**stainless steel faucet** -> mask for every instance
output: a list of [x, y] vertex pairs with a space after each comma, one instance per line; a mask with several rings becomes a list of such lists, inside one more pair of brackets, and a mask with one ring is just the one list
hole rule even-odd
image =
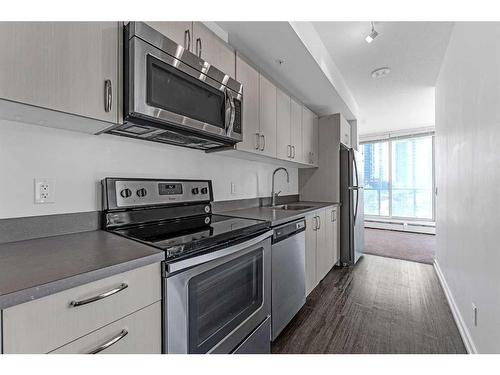
[[274, 206], [276, 205], [276, 200], [277, 196], [282, 192], [280, 191], [276, 193], [275, 192], [275, 176], [278, 171], [282, 170], [286, 172], [287, 179], [287, 183], [289, 183], [289, 174], [286, 168], [282, 167], [279, 167], [273, 171], [272, 178], [272, 190], [271, 195], [272, 193], [271, 201], [271, 205]]

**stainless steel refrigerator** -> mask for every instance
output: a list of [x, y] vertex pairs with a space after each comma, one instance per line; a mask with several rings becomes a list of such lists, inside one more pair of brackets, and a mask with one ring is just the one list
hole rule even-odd
[[340, 227], [341, 259], [342, 264], [347, 265], [355, 264], [362, 255], [364, 251], [364, 202], [363, 198], [364, 172], [364, 164], [363, 155], [354, 149], [341, 146], [340, 155], [340, 196], [341, 206]]

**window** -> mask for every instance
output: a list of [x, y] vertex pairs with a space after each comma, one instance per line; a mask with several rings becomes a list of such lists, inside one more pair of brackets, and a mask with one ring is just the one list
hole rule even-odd
[[369, 216], [378, 216], [398, 218], [406, 218], [422, 220], [434, 220], [434, 204], [433, 185], [434, 187], [433, 135], [366, 143], [363, 146], [363, 150], [365, 162], [364, 169], [365, 181], [365, 214]]

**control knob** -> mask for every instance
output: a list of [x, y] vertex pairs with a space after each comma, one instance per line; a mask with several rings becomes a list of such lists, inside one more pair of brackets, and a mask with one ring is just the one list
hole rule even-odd
[[199, 188], [195, 187], [196, 188], [192, 188], [192, 194], [195, 195], [199, 194]]
[[202, 189], [201, 187], [201, 193], [203, 194], [207, 194], [208, 192], [208, 188], [207, 187], [203, 187]]
[[142, 189], [138, 189], [136, 193], [137, 195], [137, 196], [141, 197], [145, 197], [147, 194], [147, 190], [144, 188], [140, 188]]
[[120, 195], [124, 198], [128, 198], [129, 197], [132, 195], [132, 191], [130, 189], [126, 188], [120, 191]]

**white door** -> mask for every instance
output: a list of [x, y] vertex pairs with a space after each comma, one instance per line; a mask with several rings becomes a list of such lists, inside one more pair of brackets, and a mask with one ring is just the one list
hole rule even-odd
[[313, 157], [314, 121], [313, 113], [306, 107], [302, 106], [302, 133], [303, 139], [302, 143], [303, 149], [303, 159], [306, 164], [313, 164]]
[[317, 223], [317, 217], [316, 212], [305, 217], [306, 221], [305, 246], [306, 256], [305, 255], [306, 291], [306, 296], [313, 290], [316, 285], [316, 259], [317, 237], [316, 233]]
[[[0, 98], [114, 123], [118, 122], [118, 39], [121, 29], [118, 22], [1, 22], [0, 27]], [[105, 98], [106, 88], [111, 95], [111, 106], [107, 105]]]
[[331, 255], [332, 249], [331, 245], [328, 241], [327, 234], [330, 224], [326, 219], [326, 210], [324, 209], [317, 213], [318, 228], [316, 232], [317, 236], [316, 259], [316, 283], [318, 283], [324, 278], [331, 268]]
[[277, 89], [277, 100], [276, 98], [277, 114], [276, 116], [277, 120], [277, 158], [284, 160], [288, 160], [292, 158], [291, 129], [291, 99], [286, 93], [279, 89]]
[[260, 87], [259, 85], [260, 93], [260, 124], [261, 142], [260, 149], [262, 154], [276, 158], [276, 86], [262, 75], [260, 75]]
[[200, 22], [193, 22], [193, 46], [192, 51], [201, 58], [231, 77], [235, 77], [235, 53], [233, 49]]
[[188, 50], [193, 51], [194, 42], [193, 41], [193, 29], [192, 31], [193, 23], [190, 21], [148, 21], [147, 24], [155, 29], [167, 37], [183, 47]]
[[236, 58], [236, 78], [243, 86], [242, 120], [243, 128], [243, 141], [237, 144], [237, 149], [256, 153], [260, 153], [259, 148], [260, 143], [259, 140], [260, 135], [259, 124], [259, 73], [238, 55]]
[[292, 156], [292, 160], [299, 162], [306, 162], [303, 155], [302, 146], [302, 104], [298, 102], [291, 98], [291, 122], [290, 120], [291, 134]]

